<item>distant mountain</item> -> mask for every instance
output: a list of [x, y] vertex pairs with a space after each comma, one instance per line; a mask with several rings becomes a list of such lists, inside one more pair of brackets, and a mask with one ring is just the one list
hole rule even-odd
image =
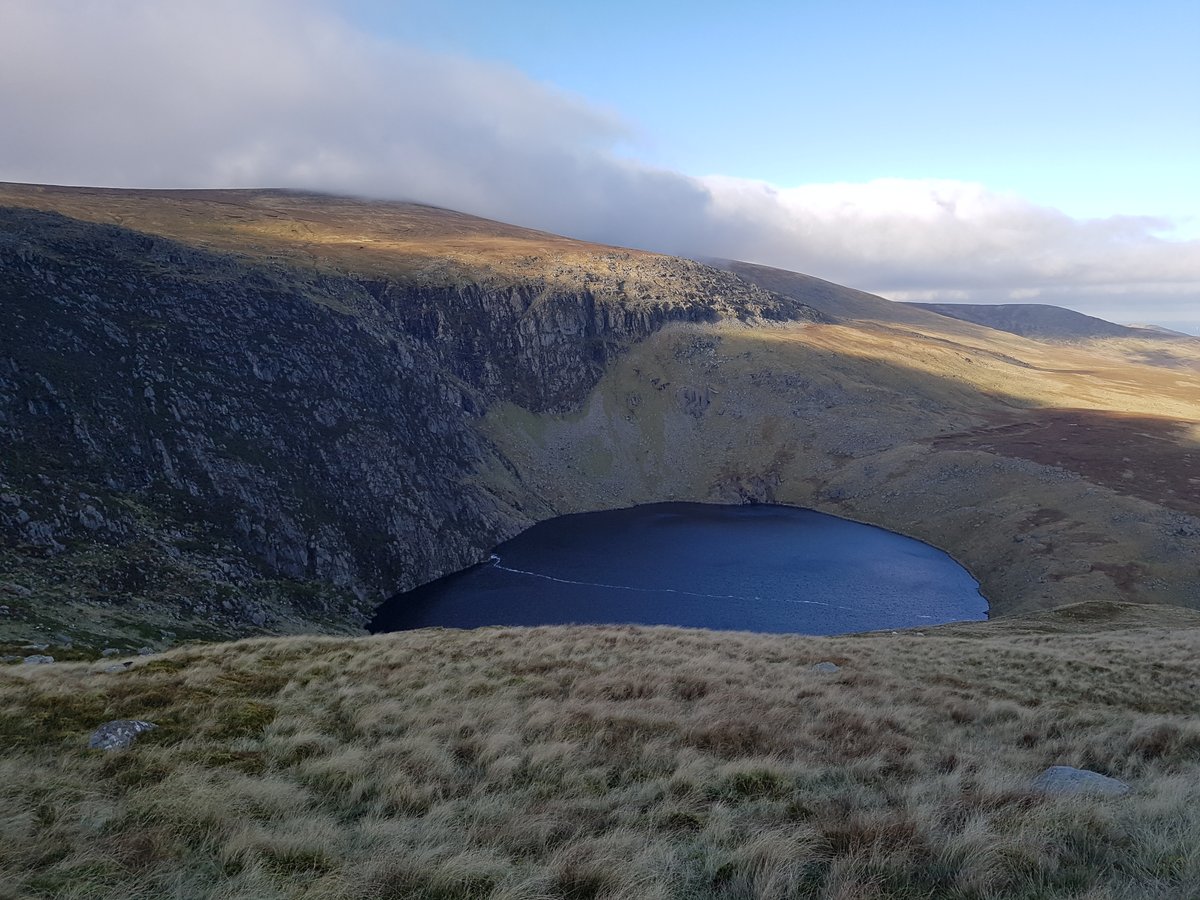
[[1131, 329], [1154, 332], [1159, 335], [1174, 338], [1183, 338], [1196, 340], [1197, 336], [1181, 331], [1176, 330], [1153, 324], [1131, 323], [1127, 327]]
[[897, 303], [879, 296], [837, 284], [810, 275], [734, 260], [710, 259], [704, 261], [733, 273], [741, 278], [767, 290], [802, 300], [807, 305], [837, 319], [847, 321], [873, 321], [899, 325], [936, 324], [938, 320], [930, 318], [929, 314], [915, 309], [916, 304]]
[[1057, 306], [1038, 304], [970, 304], [913, 303], [911, 305], [949, 317], [1037, 340], [1074, 341], [1108, 338], [1161, 337], [1174, 336], [1166, 329], [1136, 326], [1124, 326]]

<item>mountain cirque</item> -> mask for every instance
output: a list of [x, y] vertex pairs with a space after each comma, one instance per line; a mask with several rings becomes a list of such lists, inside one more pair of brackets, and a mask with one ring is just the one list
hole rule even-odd
[[717, 266], [571, 240], [426, 207], [270, 191], [153, 192], [0, 185], [0, 570], [0, 642], [73, 644], [75, 651], [261, 633], [357, 631], [379, 598], [479, 560], [498, 541], [555, 514], [665, 500], [787, 502], [877, 524], [942, 546], [978, 576], [995, 614], [1038, 611], [1077, 601], [1128, 601], [1200, 607], [1196, 550], [1200, 535], [1200, 342], [1174, 342], [1138, 336], [1055, 344], [1027, 339], [791, 273], [735, 262]]

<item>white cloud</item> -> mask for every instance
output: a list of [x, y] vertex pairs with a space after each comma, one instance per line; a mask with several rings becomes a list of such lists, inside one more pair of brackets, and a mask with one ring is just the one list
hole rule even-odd
[[629, 133], [621, 118], [507, 68], [381, 41], [352, 28], [320, 3], [291, 0], [0, 0], [0, 180], [155, 187], [290, 186], [420, 200], [582, 237], [687, 254], [736, 257], [802, 271], [899, 298], [1051, 301], [1117, 319], [1200, 320], [1200, 241], [1174, 242], [1160, 238], [1165, 222], [1133, 216], [1083, 222], [982, 185], [939, 180], [810, 185], [787, 189], [724, 177], [694, 178], [620, 159], [612, 151]]
[[883, 179], [863, 184], [809, 185], [785, 191], [765, 184], [716, 177], [705, 179], [712, 192], [718, 219], [738, 219], [747, 230], [757, 222], [762, 231], [743, 247], [744, 254], [776, 259], [791, 253], [791, 258], [839, 274], [864, 273], [872, 284], [907, 293], [968, 289], [1018, 299], [1066, 288], [1103, 291], [1120, 286], [1167, 293], [1195, 289], [1200, 279], [1200, 242], [1170, 242], [1157, 237], [1165, 222], [1146, 217], [1120, 217], [1079, 222], [1054, 209], [1037, 206], [1015, 195], [991, 191], [983, 185], [951, 181]]

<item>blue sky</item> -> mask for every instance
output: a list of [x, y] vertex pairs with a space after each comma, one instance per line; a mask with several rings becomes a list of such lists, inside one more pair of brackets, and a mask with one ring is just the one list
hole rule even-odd
[[353, 0], [342, 8], [370, 32], [440, 51], [500, 62], [618, 113], [632, 130], [621, 150], [642, 161], [696, 175], [717, 174], [768, 181], [780, 186], [883, 178], [934, 178], [981, 182], [1083, 218], [1127, 214], [1172, 217], [1186, 233], [1200, 236], [1200, 2], [933, 2], [661, 3], [620, 0], [603, 4], [458, 2], [424, 3]]
[[1200, 330], [1200, 2], [961, 2], [715, 3], [415, 2], [400, 0], [0, 0], [0, 181], [140, 187], [290, 187], [423, 202], [586, 239], [698, 257], [735, 258], [800, 271], [900, 300], [1052, 303], [1118, 321], [1145, 321]]

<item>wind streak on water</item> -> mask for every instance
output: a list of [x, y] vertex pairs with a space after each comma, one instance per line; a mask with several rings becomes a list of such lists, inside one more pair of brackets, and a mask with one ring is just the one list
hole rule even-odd
[[551, 575], [513, 568], [502, 565], [500, 556], [493, 554], [490, 559], [493, 567], [504, 572], [532, 577], [563, 584], [648, 593], [671, 593], [713, 599], [732, 599], [747, 602], [772, 602], [805, 605], [812, 605], [851, 611], [851, 608], [817, 601], [803, 600], [795, 600], [773, 597], [750, 597], [728, 594], [710, 594], [670, 588], [649, 588], [565, 579]]

